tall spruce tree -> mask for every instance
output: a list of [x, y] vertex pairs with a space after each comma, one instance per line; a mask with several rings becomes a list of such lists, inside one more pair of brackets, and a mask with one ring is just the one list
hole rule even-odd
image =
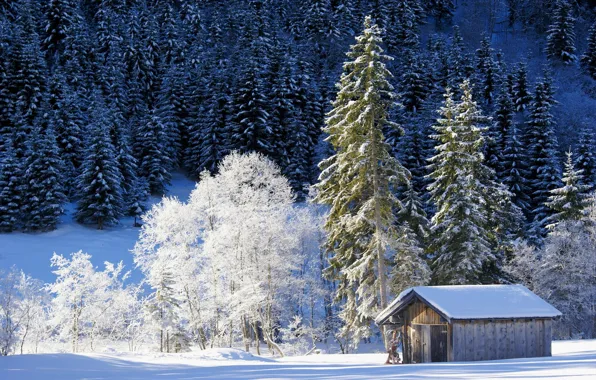
[[476, 52], [476, 58], [477, 62], [476, 65], [479, 87], [479, 93], [481, 94], [482, 98], [487, 105], [491, 105], [493, 103], [496, 93], [498, 70], [497, 63], [494, 57], [494, 50], [491, 46], [490, 38], [486, 35], [481, 42], [481, 47]]
[[586, 73], [596, 80], [596, 21], [590, 29], [589, 34], [587, 39], [588, 43], [587, 48], [585, 52], [581, 57], [581, 63]]
[[498, 100], [494, 116], [494, 120], [489, 130], [489, 135], [490, 139], [487, 143], [486, 162], [496, 173], [498, 179], [502, 181], [507, 174], [504, 173], [503, 167], [505, 151], [508, 143], [507, 138], [511, 135], [510, 130], [513, 126], [514, 122], [514, 105], [508, 92], [503, 88]]
[[528, 107], [532, 100], [532, 96], [529, 90], [528, 74], [527, 65], [523, 62], [518, 64], [514, 74], [513, 91], [512, 95], [515, 106], [517, 112], [523, 112]]
[[79, 199], [75, 216], [76, 220], [81, 223], [96, 224], [98, 229], [102, 230], [106, 226], [116, 224], [121, 213], [123, 204], [121, 185], [122, 177], [118, 167], [117, 155], [110, 136], [109, 112], [99, 94], [95, 94], [93, 101], [93, 110], [95, 117], [92, 123], [88, 126], [86, 136], [85, 158], [82, 164], [82, 172], [79, 177]]
[[585, 216], [585, 212], [590, 204], [588, 191], [590, 187], [584, 184], [582, 169], [576, 169], [572, 151], [568, 151], [562, 179], [563, 186], [559, 188], [551, 190], [551, 194], [546, 205], [555, 212], [547, 219], [550, 223], [547, 227], [550, 229], [554, 228], [558, 223], [566, 221], [580, 220]]
[[12, 145], [12, 141], [4, 141], [4, 149], [0, 151], [0, 232], [11, 232], [19, 228], [21, 206], [23, 193], [21, 190], [22, 186], [22, 169], [19, 162], [16, 157]]
[[137, 157], [139, 157], [138, 166], [140, 175], [147, 179], [151, 194], [164, 194], [171, 179], [171, 174], [170, 170], [171, 166], [170, 158], [164, 145], [168, 140], [166, 128], [163, 121], [154, 109], [148, 111], [146, 116], [136, 132], [135, 141], [135, 149]]
[[530, 172], [526, 162], [527, 158], [525, 154], [525, 148], [518, 130], [517, 125], [513, 124], [509, 129], [505, 138], [506, 145], [503, 153], [502, 164], [500, 165], [502, 178], [502, 182], [512, 195], [512, 202], [528, 217], [531, 210], [530, 202], [531, 200], [531, 194], [528, 179]]
[[542, 83], [537, 83], [524, 139], [527, 151], [528, 162], [530, 173], [529, 180], [532, 214], [532, 225], [530, 233], [531, 241], [536, 244], [541, 244], [542, 239], [546, 234], [546, 227], [549, 217], [554, 213], [546, 204], [551, 191], [560, 187], [560, 170], [557, 152], [558, 144], [553, 117], [550, 112], [551, 104], [545, 93]]
[[547, 39], [546, 53], [549, 59], [561, 62], [567, 64], [577, 61], [575, 43], [575, 37], [574, 26], [575, 20], [572, 14], [574, 9], [568, 0], [557, 0], [553, 14], [553, 21], [548, 30]]
[[495, 281], [495, 273], [484, 273], [499, 267], [502, 259], [497, 253], [498, 235], [510, 221], [503, 218], [513, 216], [501, 214], [511, 209], [509, 204], [510, 193], [501, 185], [494, 181], [494, 172], [484, 164], [483, 150], [485, 129], [482, 125], [488, 122], [472, 99], [472, 90], [467, 80], [460, 86], [463, 93], [460, 103], [454, 102], [451, 92], [447, 91], [445, 103], [441, 110], [442, 117], [434, 128], [437, 133], [434, 137], [438, 143], [436, 147], [437, 154], [430, 159], [430, 177], [433, 181], [429, 188], [437, 210], [431, 221], [431, 241], [429, 251], [433, 258], [433, 282], [437, 284], [471, 284], [486, 281]]
[[393, 248], [395, 252], [394, 264], [391, 273], [391, 289], [394, 294], [399, 294], [406, 289], [411, 287], [427, 285], [431, 279], [431, 271], [424, 257], [424, 249], [419, 243], [414, 232], [411, 229], [407, 222], [399, 227], [399, 236], [393, 244]]
[[591, 128], [585, 127], [580, 133], [577, 148], [577, 158], [575, 164], [578, 170], [582, 170], [583, 175], [582, 178], [582, 183], [588, 186], [592, 192], [596, 187], [596, 141], [594, 132]]
[[338, 85], [339, 90], [325, 129], [329, 136], [327, 140], [336, 149], [336, 154], [320, 163], [322, 171], [317, 187], [319, 191], [316, 201], [332, 206], [325, 225], [329, 235], [327, 250], [333, 254], [328, 272], [330, 276], [339, 281], [335, 299], [343, 301], [341, 316], [344, 322], [341, 333], [357, 344], [361, 337], [368, 335], [368, 325], [377, 312], [386, 306], [388, 285], [387, 281], [386, 250], [395, 217], [392, 210], [401, 206], [391, 190], [392, 186], [407, 182], [408, 172], [390, 153], [390, 147], [384, 142], [383, 127], [392, 123], [388, 119], [388, 112], [393, 103], [393, 88], [387, 80], [392, 76], [383, 63], [390, 58], [385, 56], [381, 47], [380, 29], [367, 17], [364, 24], [365, 29], [347, 55], [351, 60], [344, 64], [344, 72]]
[[62, 163], [60, 159], [53, 127], [50, 123], [49, 115], [45, 114], [40, 117], [38, 126], [34, 127], [30, 136], [25, 164], [24, 181], [24, 193], [22, 202], [24, 229], [28, 231], [50, 231], [55, 229], [63, 212], [63, 205], [66, 199], [63, 186]]

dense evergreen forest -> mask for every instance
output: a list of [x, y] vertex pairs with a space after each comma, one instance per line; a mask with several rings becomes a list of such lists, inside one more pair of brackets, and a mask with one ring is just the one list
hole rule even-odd
[[[577, 99], [571, 96], [558, 103], [555, 93], [562, 84], [558, 69], [586, 77], [583, 97], [594, 96], [594, 84], [586, 79], [596, 76], [596, 32], [585, 30], [593, 18], [588, 3], [545, 1], [488, 1], [470, 2], [402, 0], [369, 1], [351, 0], [266, 1], [150, 0], [44, 0], [1, 1], [0, 86], [1, 153], [4, 166], [0, 182], [2, 194], [0, 227], [2, 231], [23, 230], [30, 231], [54, 229], [67, 199], [78, 202], [77, 221], [105, 226], [116, 222], [121, 215], [141, 215], [147, 194], [165, 194], [173, 170], [182, 170], [196, 179], [203, 170], [216, 171], [217, 164], [228, 152], [259, 152], [273, 159], [290, 181], [298, 201], [304, 200], [318, 176], [318, 162], [332, 153], [321, 132], [335, 92], [345, 53], [362, 27], [364, 16], [370, 14], [381, 29], [386, 53], [396, 59], [388, 64], [400, 106], [389, 116], [406, 130], [403, 135], [394, 127], [384, 132], [395, 156], [413, 173], [412, 188], [421, 198], [425, 211], [431, 213], [427, 159], [433, 155], [434, 142], [429, 136], [446, 89], [450, 87], [457, 98], [461, 81], [468, 79], [486, 116], [493, 116], [491, 142], [485, 146], [487, 161], [504, 184], [515, 193], [515, 203], [523, 210], [536, 235], [542, 235], [548, 211], [542, 208], [548, 192], [560, 185], [560, 156], [572, 144], [577, 151], [575, 159], [591, 187], [596, 173], [592, 149], [592, 121], [587, 119], [582, 127], [554, 117], [553, 107], [574, 108]], [[492, 47], [492, 41], [516, 34], [539, 44], [548, 59], [543, 69], [527, 68], [528, 56], [536, 67], [532, 51], [518, 62]], [[462, 9], [477, 16], [472, 26], [477, 33], [466, 40], [456, 22]], [[558, 125], [570, 128], [564, 138], [566, 146], [557, 145]], [[593, 112], [593, 101], [586, 109]]]
[[[232, 346], [240, 336], [246, 348], [262, 340], [282, 356], [281, 346], [308, 336], [313, 343], [334, 335], [345, 352], [371, 334], [371, 321], [392, 297], [409, 286], [522, 282], [566, 312], [557, 332], [559, 337], [595, 336], [594, 295], [596, 216], [596, 18], [591, 1], [551, 0], [226, 0], [0, 0], [0, 232], [55, 230], [68, 202], [76, 203], [75, 221], [102, 229], [127, 216], [144, 220], [133, 255], [151, 293], [145, 298], [141, 286], [126, 285], [122, 265], [107, 264], [103, 273], [96, 270], [85, 252], [51, 258], [57, 281], [43, 288], [52, 301], [33, 301], [45, 310], [26, 315], [53, 315], [50, 326], [35, 333], [63, 341], [68, 336], [76, 353], [80, 336], [94, 340], [98, 336], [132, 342], [148, 336], [165, 352], [189, 345]], [[148, 197], [166, 195], [175, 172], [182, 172], [199, 183], [187, 203], [168, 197], [148, 210]], [[6, 288], [26, 294], [42, 292], [37, 283], [13, 270]], [[24, 345], [28, 332], [14, 329], [2, 354], [13, 352], [19, 333]]]

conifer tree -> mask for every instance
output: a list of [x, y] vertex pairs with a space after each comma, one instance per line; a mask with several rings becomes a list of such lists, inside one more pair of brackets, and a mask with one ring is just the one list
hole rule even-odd
[[246, 68], [241, 75], [240, 82], [232, 95], [231, 108], [232, 115], [231, 118], [232, 132], [230, 138], [231, 148], [240, 152], [259, 152], [271, 158], [275, 157], [276, 153], [272, 144], [273, 140], [273, 131], [271, 126], [268, 121], [269, 116], [267, 99], [265, 95], [265, 82], [260, 70], [254, 62], [248, 64]]
[[596, 141], [593, 130], [585, 126], [580, 133], [577, 148], [577, 158], [575, 164], [578, 170], [582, 170], [583, 184], [589, 186], [589, 188], [592, 192], [596, 187]]
[[396, 214], [398, 224], [403, 225], [407, 224], [407, 228], [416, 235], [419, 247], [424, 247], [429, 237], [430, 229], [430, 223], [427, 217], [427, 214], [423, 206], [423, 202], [418, 193], [410, 184], [403, 193], [401, 199], [402, 206]]
[[167, 188], [170, 183], [171, 175], [170, 169], [172, 165], [164, 145], [168, 141], [168, 137], [166, 133], [166, 127], [159, 115], [157, 115], [155, 110], [150, 110], [136, 132], [135, 143], [136, 158], [138, 156], [138, 162], [139, 174], [148, 180], [150, 194], [164, 194]]
[[398, 52], [400, 48], [415, 49], [419, 46], [418, 24], [419, 20], [414, 10], [411, 6], [411, 2], [407, 0], [396, 0], [390, 7], [389, 14], [390, 14], [384, 40], [390, 53]]
[[317, 42], [322, 42], [329, 38], [331, 38], [339, 35], [339, 31], [336, 27], [336, 24], [333, 19], [333, 15], [330, 0], [306, 0], [301, 3], [300, 11], [297, 15], [297, 22], [301, 24], [300, 33], [306, 39]]
[[11, 141], [4, 141], [4, 150], [0, 150], [0, 232], [11, 232], [17, 229], [19, 226], [21, 205], [22, 201], [22, 193], [21, 189], [22, 185], [22, 170], [14, 153]]
[[503, 152], [501, 164], [499, 165], [501, 174], [500, 179], [507, 189], [511, 192], [512, 196], [511, 200], [527, 217], [531, 210], [530, 201], [531, 203], [531, 192], [528, 181], [530, 173], [526, 162], [525, 147], [522, 141], [516, 125], [512, 124], [508, 129], [505, 138], [505, 148]]
[[28, 134], [38, 114], [42, 101], [45, 88], [46, 68], [40, 49], [39, 37], [35, 30], [35, 26], [30, 7], [24, 4], [19, 7], [20, 12], [23, 12], [15, 26], [13, 46], [8, 57], [7, 80], [8, 88], [13, 104], [11, 111], [14, 128], [13, 141], [17, 158], [22, 158], [25, 154], [25, 147]]
[[65, 193], [69, 196], [75, 195], [76, 191], [76, 179], [80, 173], [79, 172], [82, 159], [83, 139], [83, 130], [85, 121], [85, 117], [81, 108], [81, 94], [76, 93], [66, 82], [66, 77], [58, 68], [49, 81], [49, 97], [50, 108], [48, 111], [48, 116], [55, 132], [60, 156], [63, 163], [63, 171], [65, 183]]
[[221, 160], [227, 154], [230, 144], [230, 129], [228, 123], [230, 115], [230, 98], [229, 79], [226, 74], [226, 63], [209, 70], [208, 82], [206, 86], [209, 90], [203, 103], [200, 107], [199, 115], [200, 124], [198, 129], [196, 125], [190, 127], [189, 135], [192, 142], [189, 145], [189, 157], [187, 163], [190, 159], [192, 173], [198, 178], [202, 171], [208, 170], [212, 173], [217, 172], [217, 166]]
[[116, 158], [117, 156], [110, 136], [109, 115], [104, 102], [97, 93], [93, 100], [93, 111], [96, 116], [88, 127], [86, 133], [87, 137], [85, 151], [85, 158], [82, 164], [82, 172], [79, 178], [79, 199], [75, 216], [76, 220], [81, 223], [97, 224], [98, 229], [102, 230], [106, 226], [116, 224], [121, 213], [123, 203], [121, 186], [122, 178]]
[[73, 32], [72, 24], [78, 21], [77, 18], [76, 7], [73, 0], [50, 0], [45, 10], [45, 18], [44, 37], [42, 43], [42, 48], [46, 53], [49, 62], [54, 63], [64, 51], [63, 41], [69, 33]]
[[542, 83], [538, 83], [536, 87], [524, 140], [528, 155], [528, 163], [530, 171], [529, 182], [530, 187], [532, 215], [532, 225], [530, 236], [534, 244], [539, 244], [546, 233], [547, 220], [554, 213], [546, 205], [550, 192], [560, 186], [560, 171], [557, 153], [558, 143], [555, 133], [553, 117], [550, 112], [551, 106], [550, 102], [546, 96]]
[[[426, 119], [419, 116], [421, 118], [411, 117], [408, 118], [404, 117], [403, 122], [405, 133], [399, 138], [399, 142], [392, 153], [411, 173], [410, 184], [412, 189], [422, 200], [422, 205], [425, 210], [429, 210], [427, 187], [429, 183], [427, 176], [427, 161], [432, 153], [433, 142], [430, 138], [430, 132]], [[416, 226], [411, 225], [412, 229], [417, 232]]]
[[553, 23], [551, 24], [547, 33], [547, 40], [546, 53], [549, 59], [563, 62], [565, 65], [577, 61], [575, 43], [575, 36], [574, 27], [575, 20], [572, 14], [573, 13], [572, 6], [568, 0], [557, 0], [553, 14]]
[[481, 47], [476, 52], [477, 63], [476, 67], [478, 72], [479, 77], [480, 92], [486, 104], [492, 104], [494, 99], [497, 80], [497, 65], [493, 56], [494, 54], [494, 50], [491, 46], [490, 39], [487, 35], [481, 40]]
[[398, 295], [406, 289], [411, 287], [428, 285], [431, 279], [431, 271], [424, 258], [424, 249], [419, 244], [415, 234], [412, 231], [407, 222], [399, 228], [399, 236], [393, 244], [395, 253], [394, 265], [391, 272], [391, 289], [394, 294]]
[[24, 228], [28, 231], [50, 231], [55, 229], [63, 212], [63, 205], [66, 199], [63, 186], [62, 166], [52, 124], [48, 125], [49, 116], [45, 113], [39, 123], [44, 125], [44, 129], [40, 126], [34, 127], [29, 138], [29, 144], [26, 157], [24, 178], [23, 215]]
[[133, 226], [136, 227], [140, 226], [137, 219], [138, 219], [148, 210], [147, 199], [149, 195], [149, 187], [147, 181], [141, 177], [135, 176], [132, 183], [129, 186], [125, 201], [125, 215], [134, 218]]
[[522, 112], [528, 107], [532, 100], [532, 96], [529, 90], [528, 76], [527, 65], [523, 62], [518, 64], [514, 75], [513, 94], [513, 100], [517, 112]]
[[434, 17], [438, 25], [440, 25], [451, 22], [455, 8], [453, 0], [430, 0], [427, 6]]
[[585, 212], [590, 204], [588, 191], [589, 187], [583, 184], [584, 183], [582, 170], [576, 169], [572, 151], [568, 151], [562, 179], [563, 186], [559, 188], [551, 190], [551, 194], [546, 205], [555, 212], [547, 219], [550, 223], [547, 227], [550, 229], [554, 228], [560, 222], [580, 220], [585, 216]]
[[589, 34], [587, 39], [588, 43], [587, 49], [581, 58], [581, 63], [586, 73], [596, 80], [596, 21], [590, 29]]
[[514, 106], [509, 94], [505, 91], [502, 91], [499, 97], [494, 116], [494, 121], [491, 125], [489, 132], [490, 141], [487, 143], [486, 162], [496, 173], [498, 179], [503, 180], [504, 176], [501, 164], [504, 162], [504, 156], [507, 145], [507, 139], [510, 134], [510, 130], [513, 126], [514, 110]]
[[420, 58], [419, 53], [412, 51], [408, 51], [405, 64], [403, 68], [403, 72], [400, 85], [401, 91], [399, 95], [401, 103], [403, 106], [405, 111], [415, 113], [420, 110], [430, 91], [429, 85], [427, 83], [426, 72], [427, 68]]
[[321, 172], [317, 201], [332, 206], [325, 225], [329, 235], [327, 250], [334, 253], [328, 273], [339, 282], [335, 299], [344, 301], [341, 317], [345, 323], [341, 333], [357, 342], [367, 333], [367, 324], [377, 311], [384, 308], [387, 302], [387, 272], [385, 260], [388, 236], [394, 221], [393, 210], [400, 206], [390, 187], [407, 182], [408, 172], [390, 153], [389, 146], [384, 142], [383, 127], [391, 124], [387, 116], [394, 97], [388, 79], [392, 76], [382, 62], [390, 58], [383, 54], [379, 29], [368, 16], [365, 21], [363, 34], [357, 37], [356, 42], [347, 55], [352, 60], [344, 64], [344, 72], [338, 85], [339, 91], [328, 118], [325, 130], [329, 135], [328, 140], [336, 150], [336, 154], [320, 163]]
[[460, 32], [460, 28], [457, 25], [453, 27], [453, 35], [451, 39], [451, 45], [448, 53], [447, 64], [447, 86], [453, 89], [455, 95], [458, 93], [460, 84], [466, 79], [468, 79], [473, 74], [474, 68], [471, 64], [470, 58], [466, 52], [466, 45]]
[[472, 99], [472, 90], [467, 80], [460, 86], [463, 93], [460, 103], [453, 102], [451, 91], [447, 91], [445, 103], [441, 110], [442, 117], [434, 128], [437, 133], [434, 137], [438, 142], [436, 155], [430, 159], [431, 177], [434, 181], [429, 187], [431, 198], [435, 203], [437, 210], [431, 221], [432, 242], [428, 248], [434, 258], [432, 265], [434, 282], [440, 284], [455, 284], [478, 283], [491, 274], [484, 273], [485, 268], [498, 267], [502, 258], [497, 255], [498, 233], [510, 222], [501, 214], [501, 209], [510, 209], [509, 202], [510, 194], [504, 187], [493, 180], [494, 172], [483, 163], [484, 158], [481, 150], [484, 144], [483, 132], [487, 129], [481, 126], [488, 122]]

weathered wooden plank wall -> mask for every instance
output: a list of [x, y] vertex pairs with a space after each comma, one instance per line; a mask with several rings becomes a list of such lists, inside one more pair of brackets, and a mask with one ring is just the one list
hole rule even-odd
[[455, 321], [452, 325], [451, 330], [453, 346], [450, 360], [457, 361], [472, 361], [530, 357], [551, 356], [551, 339], [552, 329], [550, 320], [536, 319], [526, 320], [495, 320]]

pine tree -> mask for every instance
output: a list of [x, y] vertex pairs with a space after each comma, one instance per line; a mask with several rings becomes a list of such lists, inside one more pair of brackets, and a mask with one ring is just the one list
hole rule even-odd
[[412, 231], [407, 223], [404, 223], [399, 230], [399, 236], [394, 243], [395, 256], [394, 265], [391, 274], [391, 289], [393, 293], [398, 295], [406, 289], [415, 286], [423, 286], [429, 284], [431, 277], [431, 271], [424, 258], [424, 250], [419, 244], [415, 234]]
[[587, 48], [581, 59], [581, 63], [586, 73], [596, 80], [596, 21], [590, 29], [588, 39], [587, 38], [588, 44]]
[[[410, 1], [406, 0], [397, 0], [390, 7], [388, 25], [385, 32], [386, 36], [384, 39], [390, 53], [398, 52], [403, 48], [415, 50], [419, 45], [418, 24], [419, 20], [414, 10], [411, 6]], [[406, 55], [410, 52], [407, 50]]]
[[147, 199], [149, 195], [149, 187], [147, 182], [144, 178], [136, 176], [133, 180], [133, 182], [130, 186], [126, 196], [125, 205], [125, 215], [134, 218], [133, 226], [137, 227], [141, 225], [136, 221], [148, 210]]
[[75, 2], [71, 0], [50, 0], [45, 10], [45, 19], [44, 37], [42, 43], [42, 48], [46, 53], [49, 62], [55, 62], [64, 51], [63, 41], [72, 30], [71, 24], [76, 21], [77, 16]]
[[589, 186], [590, 191], [593, 191], [596, 187], [596, 141], [593, 130], [585, 126], [580, 133], [577, 148], [577, 158], [575, 164], [578, 170], [582, 170], [583, 184]]
[[21, 186], [22, 170], [14, 153], [11, 141], [4, 141], [4, 150], [0, 151], [0, 232], [11, 232], [15, 230], [19, 227], [20, 213], [22, 198]]
[[480, 92], [487, 105], [493, 104], [495, 90], [497, 81], [497, 65], [493, 56], [494, 54], [494, 50], [491, 46], [490, 39], [487, 35], [481, 40], [481, 47], [476, 52], [477, 63], [476, 68], [479, 76]]
[[447, 62], [447, 86], [454, 90], [454, 94], [458, 94], [460, 84], [466, 79], [468, 79], [473, 74], [474, 68], [471, 64], [471, 60], [466, 51], [466, 45], [461, 34], [460, 29], [457, 25], [453, 27], [453, 35], [451, 39], [451, 45], [448, 53]]
[[402, 206], [396, 214], [397, 221], [399, 225], [407, 225], [406, 229], [410, 229], [409, 232], [413, 232], [418, 240], [418, 244], [420, 247], [424, 247], [430, 234], [430, 224], [427, 218], [427, 214], [423, 206], [423, 202], [418, 193], [410, 184], [402, 195], [401, 200]]
[[[429, 183], [427, 167], [428, 161], [432, 152], [433, 142], [429, 137], [430, 133], [426, 118], [418, 117], [404, 118], [403, 123], [405, 131], [404, 135], [400, 137], [398, 144], [392, 153], [398, 158], [405, 168], [409, 170], [411, 174], [410, 183], [412, 189], [422, 200], [423, 209], [429, 210], [427, 187]], [[415, 232], [417, 227], [412, 225], [411, 226]]]
[[520, 136], [516, 125], [512, 124], [508, 130], [504, 140], [506, 144], [500, 166], [500, 178], [505, 186], [512, 194], [512, 201], [527, 217], [531, 210], [531, 191], [529, 186], [528, 179], [530, 172], [527, 166], [527, 158], [525, 154], [525, 148]]
[[75, 217], [78, 222], [96, 224], [100, 230], [106, 226], [116, 224], [121, 213], [123, 203], [121, 186], [122, 178], [116, 159], [117, 155], [110, 137], [109, 115], [104, 103], [98, 94], [94, 94], [93, 109], [95, 117], [87, 129], [87, 138], [85, 150], [85, 158], [82, 164], [82, 172], [79, 178], [79, 200]]
[[514, 75], [513, 94], [513, 100], [517, 112], [523, 112], [528, 106], [532, 100], [532, 96], [529, 90], [527, 66], [524, 62], [518, 64]]
[[231, 108], [232, 115], [231, 118], [232, 132], [230, 138], [231, 148], [240, 152], [259, 152], [270, 157], [274, 157], [276, 153], [272, 144], [273, 140], [273, 133], [272, 126], [268, 123], [269, 116], [267, 99], [265, 93], [265, 82], [255, 62], [250, 62], [241, 75], [240, 82], [232, 95]]
[[29, 144], [25, 163], [23, 207], [23, 213], [24, 229], [28, 231], [50, 231], [55, 229], [63, 212], [63, 205], [66, 199], [63, 187], [62, 164], [59, 154], [53, 127], [49, 122], [49, 115], [43, 114], [39, 123], [44, 125], [44, 131], [40, 125], [33, 129], [29, 138]]
[[[447, 91], [445, 103], [441, 110], [442, 117], [434, 128], [437, 133], [434, 137], [438, 142], [436, 155], [430, 159], [431, 177], [434, 181], [429, 187], [431, 198], [436, 204], [437, 211], [431, 221], [432, 240], [429, 250], [434, 258], [432, 265], [433, 271], [433, 281], [438, 284], [458, 284], [477, 283], [494, 274], [484, 272], [486, 268], [499, 268], [501, 257], [497, 256], [498, 233], [509, 221], [503, 219], [500, 209], [509, 209], [509, 193], [504, 187], [493, 180], [494, 172], [483, 163], [484, 158], [481, 150], [484, 144], [483, 132], [487, 129], [481, 126], [488, 122], [472, 99], [472, 90], [467, 80], [460, 86], [463, 93], [460, 103], [453, 102], [451, 91]], [[486, 281], [496, 281], [493, 277]]]
[[489, 136], [490, 140], [487, 143], [486, 162], [496, 173], [498, 179], [503, 180], [505, 175], [502, 166], [504, 159], [504, 154], [508, 144], [507, 139], [510, 135], [510, 129], [513, 128], [514, 106], [509, 94], [505, 91], [502, 91], [499, 97], [494, 116], [494, 120], [489, 131]]
[[427, 67], [420, 58], [419, 53], [408, 50], [405, 65], [403, 68], [403, 72], [400, 85], [401, 91], [399, 95], [401, 103], [403, 104], [405, 111], [415, 113], [421, 109], [424, 102], [430, 93], [430, 89], [427, 83], [426, 73]]
[[574, 163], [573, 153], [570, 150], [567, 154], [567, 159], [562, 179], [563, 187], [551, 190], [551, 194], [546, 205], [555, 212], [547, 219], [550, 223], [547, 227], [552, 230], [559, 222], [579, 220], [583, 218], [590, 203], [588, 191], [589, 187], [583, 184], [584, 183], [582, 170], [577, 170]]
[[85, 120], [85, 116], [81, 107], [81, 101], [82, 96], [73, 90], [66, 82], [66, 77], [60, 70], [56, 70], [54, 74], [49, 81], [50, 110], [48, 110], [48, 116], [55, 132], [60, 156], [63, 163], [63, 171], [65, 183], [65, 193], [69, 196], [75, 195], [76, 191], [76, 178], [78, 177], [82, 159], [83, 141], [83, 131]]
[[333, 19], [333, 15], [330, 2], [329, 0], [306, 0], [301, 3], [300, 12], [296, 15], [297, 19], [296, 22], [301, 24], [300, 28], [302, 36], [310, 41], [321, 42], [333, 37], [338, 36], [339, 32]]
[[17, 158], [22, 158], [25, 154], [25, 143], [31, 127], [36, 119], [42, 100], [45, 87], [46, 67], [40, 51], [39, 37], [36, 32], [31, 10], [26, 4], [22, 4], [19, 8], [22, 13], [15, 26], [13, 47], [8, 58], [7, 79], [8, 89], [13, 105], [11, 109], [12, 119], [14, 125], [13, 140]]
[[556, 138], [553, 117], [550, 111], [551, 105], [545, 94], [542, 83], [538, 83], [536, 87], [524, 140], [528, 154], [528, 163], [530, 171], [529, 183], [530, 187], [532, 215], [532, 228], [529, 236], [535, 244], [539, 244], [546, 233], [545, 229], [548, 219], [553, 213], [546, 205], [550, 192], [560, 186], [560, 172], [557, 154], [558, 143]]
[[383, 140], [382, 127], [392, 124], [388, 119], [388, 112], [394, 96], [388, 80], [391, 75], [382, 62], [390, 58], [383, 54], [379, 29], [367, 16], [363, 34], [357, 37], [356, 43], [347, 55], [352, 60], [344, 64], [344, 72], [338, 85], [339, 91], [328, 118], [325, 130], [329, 135], [328, 140], [338, 153], [320, 163], [322, 171], [318, 188], [317, 202], [332, 206], [325, 225], [329, 235], [327, 250], [334, 253], [329, 270], [330, 275], [340, 281], [335, 298], [345, 301], [340, 315], [345, 323], [342, 334], [352, 337], [356, 343], [367, 332], [367, 324], [377, 311], [385, 307], [387, 302], [387, 287], [385, 259], [387, 235], [394, 222], [393, 210], [400, 204], [391, 191], [392, 186], [407, 182], [408, 172], [390, 153], [390, 148]]
[[450, 23], [453, 17], [455, 6], [453, 0], [430, 0], [427, 6], [431, 13], [434, 17], [438, 25], [441, 25], [445, 23]]
[[150, 110], [147, 115], [144, 121], [136, 132], [135, 141], [135, 146], [136, 156], [139, 158], [138, 165], [140, 175], [147, 179], [151, 194], [164, 194], [170, 182], [171, 176], [170, 169], [172, 165], [164, 145], [168, 140], [166, 132], [166, 127], [159, 115], [157, 115], [155, 110]]
[[554, 10], [553, 17], [553, 22], [550, 26], [547, 35], [547, 40], [546, 53], [549, 59], [554, 60], [559, 60], [565, 64], [569, 64], [577, 60], [575, 44], [575, 37], [574, 26], [575, 20], [572, 14], [573, 13], [572, 6], [567, 0], [557, 0]]

